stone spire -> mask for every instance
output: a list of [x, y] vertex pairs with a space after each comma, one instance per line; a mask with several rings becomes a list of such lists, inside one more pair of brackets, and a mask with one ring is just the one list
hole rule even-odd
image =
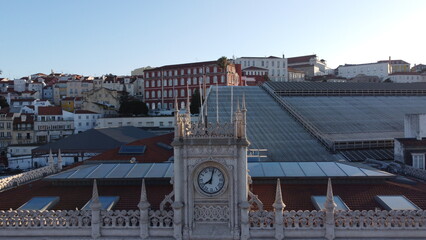
[[280, 210], [285, 208], [286, 206], [283, 201], [282, 198], [282, 193], [281, 188], [280, 179], [277, 179], [276, 192], [275, 200], [273, 206], [275, 209], [279, 209]]
[[333, 211], [337, 205], [336, 204], [334, 201], [333, 191], [332, 188], [331, 180], [332, 179], [328, 178], [327, 192], [326, 201], [324, 204], [325, 209], [328, 211]]
[[92, 198], [91, 209], [94, 210], [99, 210], [101, 208], [101, 204], [99, 200], [98, 190], [97, 186], [97, 182], [95, 178], [94, 180], [92, 194]]
[[54, 162], [51, 148], [49, 153], [48, 160], [48, 164], [49, 166], [53, 166]]
[[140, 198], [140, 200], [138, 204], [138, 207], [141, 209], [147, 209], [151, 206], [150, 205], [147, 199], [147, 194], [145, 185], [145, 181], [143, 178], [142, 182]]
[[58, 159], [57, 165], [58, 171], [62, 170], [62, 160], [61, 151], [59, 148], [58, 153], [57, 159]]

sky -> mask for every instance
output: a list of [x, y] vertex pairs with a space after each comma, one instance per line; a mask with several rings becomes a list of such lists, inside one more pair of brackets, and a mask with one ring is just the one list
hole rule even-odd
[[3, 72], [0, 77], [17, 78], [40, 72], [45, 73], [58, 72], [97, 76], [105, 74], [129, 75], [133, 69], [146, 66], [158, 66], [191, 62], [215, 60], [224, 55], [229, 58], [247, 56], [282, 56], [291, 57], [315, 54], [321, 59], [325, 59], [329, 67], [335, 68], [344, 63], [369, 63], [390, 58], [405, 60], [413, 65], [421, 63], [426, 64], [426, 32], [424, 28], [426, 21], [426, 1], [422, 0], [325, 0], [321, 1], [309, 0], [201, 0], [195, 1], [137, 0], [89, 0], [0, 0], [0, 68]]

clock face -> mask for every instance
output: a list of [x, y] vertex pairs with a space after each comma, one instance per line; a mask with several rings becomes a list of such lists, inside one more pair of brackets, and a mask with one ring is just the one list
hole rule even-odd
[[205, 167], [198, 175], [198, 179], [197, 181], [199, 186], [202, 191], [208, 194], [214, 194], [219, 192], [224, 186], [225, 182], [225, 178], [222, 172], [222, 171], [215, 167]]

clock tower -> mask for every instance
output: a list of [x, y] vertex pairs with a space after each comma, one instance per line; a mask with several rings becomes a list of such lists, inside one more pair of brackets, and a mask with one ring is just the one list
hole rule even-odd
[[172, 181], [174, 186], [174, 237], [178, 239], [248, 239], [248, 213], [249, 207], [248, 194], [247, 148], [249, 143], [246, 137], [246, 111], [244, 99], [243, 103], [233, 115], [233, 123], [218, 123], [191, 122], [189, 113], [183, 114], [175, 113], [176, 122], [175, 129], [175, 137], [172, 144], [174, 148], [174, 176]]

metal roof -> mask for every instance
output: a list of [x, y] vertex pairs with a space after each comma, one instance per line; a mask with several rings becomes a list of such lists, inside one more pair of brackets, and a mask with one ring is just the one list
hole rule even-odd
[[371, 140], [392, 139], [404, 136], [404, 118], [405, 114], [414, 113], [422, 113], [426, 112], [426, 96], [328, 96], [315, 96], [295, 97], [284, 96], [283, 99], [292, 106], [295, 111], [304, 117], [304, 119], [312, 124], [330, 140]]
[[[273, 99], [269, 94], [259, 87], [254, 87], [234, 87], [233, 92], [234, 104], [233, 111], [237, 110], [237, 102], [241, 102], [243, 94], [245, 94], [246, 105], [247, 109], [247, 133], [250, 143], [250, 148], [261, 149], [268, 149], [267, 154], [270, 161], [301, 161], [332, 161], [340, 159], [344, 159], [342, 156], [329, 153], [315, 138], [306, 131], [302, 125], [298, 122]], [[229, 122], [231, 109], [231, 87], [219, 86], [219, 122]], [[208, 99], [208, 113], [209, 121], [216, 121], [216, 87], [211, 87]]]
[[[355, 166], [337, 162], [248, 162], [249, 175], [254, 178], [296, 178], [300, 177], [307, 178], [349, 177], [393, 177], [394, 175], [386, 172], [374, 169]], [[72, 169], [53, 175], [46, 177], [49, 180], [67, 180], [90, 179], [129, 179], [152, 178], [171, 178], [173, 175], [173, 163], [168, 162], [166, 163], [138, 163], [134, 164], [130, 163], [98, 164], [82, 165]]]

